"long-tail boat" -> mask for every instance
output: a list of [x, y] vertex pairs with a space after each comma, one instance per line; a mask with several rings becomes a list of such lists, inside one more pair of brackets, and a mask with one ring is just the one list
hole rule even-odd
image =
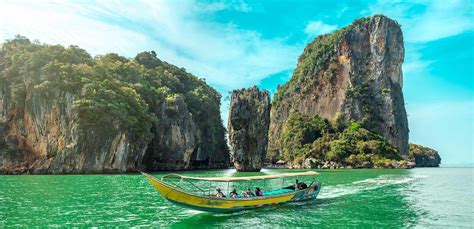
[[[267, 206], [283, 204], [291, 202], [313, 199], [315, 199], [319, 193], [320, 189], [320, 183], [316, 182], [315, 176], [319, 173], [312, 171], [276, 174], [269, 175], [241, 177], [193, 177], [176, 174], [168, 174], [158, 178], [146, 173], [142, 173], [163, 197], [175, 204], [196, 210], [212, 212], [231, 212]], [[257, 197], [254, 192], [248, 193], [249, 189], [242, 194], [235, 195], [235, 188], [234, 195], [216, 194], [212, 193], [211, 189], [218, 187], [218, 191], [227, 184], [227, 192], [231, 184], [235, 187], [234, 183], [243, 182], [240, 186], [244, 188], [246, 184], [251, 185], [256, 181], [263, 182], [262, 190]], [[283, 179], [281, 184], [283, 185], [286, 178], [287, 182], [289, 178], [294, 178], [290, 181], [296, 180], [293, 184], [288, 186], [281, 186], [275, 189], [266, 189], [267, 184], [272, 180], [279, 179]], [[312, 178], [312, 182], [308, 185], [303, 182], [299, 182], [298, 178], [303, 179], [308, 178]], [[182, 187], [191, 187], [192, 192]], [[195, 185], [195, 181], [201, 183]]]

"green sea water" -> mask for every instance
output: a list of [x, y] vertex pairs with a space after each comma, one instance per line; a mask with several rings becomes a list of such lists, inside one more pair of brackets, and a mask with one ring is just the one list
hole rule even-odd
[[[98, 226], [141, 226], [186, 228], [209, 227], [364, 227], [391, 228], [416, 227], [474, 227], [474, 168], [422, 168], [409, 170], [323, 170], [318, 178], [322, 185], [321, 193], [316, 200], [226, 214], [205, 213], [175, 206], [160, 196], [143, 176], [137, 174], [117, 175], [42, 175], [0, 176], [0, 227], [77, 226], [81, 227]], [[289, 170], [264, 170], [260, 173], [237, 174], [232, 170], [202, 171], [184, 172], [182, 174], [200, 176], [233, 176], [282, 173]], [[156, 173], [157, 177], [163, 173]]]

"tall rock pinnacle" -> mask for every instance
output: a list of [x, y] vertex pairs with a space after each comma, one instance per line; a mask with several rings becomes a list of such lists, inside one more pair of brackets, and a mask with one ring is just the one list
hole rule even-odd
[[317, 115], [330, 120], [334, 119], [353, 120], [361, 122], [364, 128], [379, 134], [399, 149], [401, 155], [406, 155], [408, 150], [408, 136], [409, 130], [402, 89], [403, 83], [402, 64], [404, 60], [404, 48], [402, 30], [397, 22], [384, 16], [378, 15], [356, 20], [353, 24], [327, 35], [319, 36], [309, 44], [299, 58], [297, 66], [290, 81], [279, 87], [274, 99], [271, 114], [271, 121], [269, 133], [269, 159], [275, 160], [280, 153], [280, 136], [283, 124], [292, 109], [306, 115]]
[[270, 99], [268, 91], [261, 91], [256, 87], [233, 91], [231, 99], [228, 124], [229, 138], [230, 143], [233, 149], [231, 154], [233, 159], [234, 165], [237, 171], [260, 171], [263, 165], [266, 156], [268, 137], [268, 131], [270, 119]]

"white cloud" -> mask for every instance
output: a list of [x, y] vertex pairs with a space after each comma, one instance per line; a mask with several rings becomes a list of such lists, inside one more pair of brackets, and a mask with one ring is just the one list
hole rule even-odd
[[403, 65], [403, 72], [405, 75], [418, 74], [423, 73], [431, 63], [435, 62], [434, 61], [428, 60], [424, 60], [421, 54], [420, 50], [424, 48], [424, 45], [414, 44], [406, 44], [405, 47], [405, 54], [406, 52], [405, 62]]
[[228, 1], [220, 1], [209, 3], [204, 3], [202, 4], [198, 2], [197, 3], [199, 7], [200, 8], [205, 11], [210, 11], [210, 12], [226, 10], [232, 10], [247, 13], [245, 12], [249, 12], [252, 10], [250, 6], [242, 0], [232, 0]]
[[150, 42], [144, 35], [123, 29], [117, 26], [110, 25], [89, 19], [76, 14], [72, 9], [50, 3], [31, 3], [31, 7], [26, 4], [19, 4], [16, 2], [2, 1], [0, 4], [0, 40], [13, 38], [14, 35], [19, 34], [48, 43], [70, 45], [76, 44], [82, 46], [95, 54], [109, 52], [118, 52], [124, 54], [128, 54], [130, 50], [139, 50], [143, 45]]
[[333, 25], [327, 24], [323, 22], [318, 20], [319, 21], [310, 21], [305, 28], [304, 32], [308, 35], [311, 36], [315, 36], [323, 34], [329, 33], [337, 29], [337, 25]]
[[425, 13], [413, 21], [413, 29], [408, 30], [407, 39], [414, 42], [426, 42], [453, 36], [473, 29], [472, 1], [467, 2], [459, 1], [435, 1], [433, 4], [429, 5]]
[[361, 12], [364, 14], [383, 14], [395, 19], [401, 24], [405, 35], [405, 41], [410, 42], [428, 42], [456, 35], [473, 29], [473, 1], [454, 0], [418, 1], [390, 1], [380, 0], [375, 4], [370, 6], [368, 11]]
[[251, 10], [249, 6], [242, 1], [222, 2], [207, 4], [191, 1], [106, 1], [93, 3], [54, 1], [47, 2], [27, 1], [0, 1], [0, 39], [12, 38], [16, 33], [47, 43], [72, 44], [81, 46], [93, 54], [101, 54], [107, 52], [113, 52], [132, 57], [138, 52], [146, 50], [156, 50], [160, 58], [186, 69], [196, 75], [205, 78], [210, 83], [221, 88], [230, 89], [249, 86], [269, 75], [294, 67], [299, 51], [298, 47], [286, 44], [284, 39], [277, 38], [269, 39], [264, 38], [256, 31], [239, 29], [236, 25], [219, 23], [210, 20], [208, 16], [216, 11], [229, 10], [244, 12]]
[[349, 8], [347, 5], [345, 5], [336, 13], [336, 17], [339, 18], [345, 14]]
[[409, 1], [405, 0], [399, 1], [392, 1], [380, 0], [367, 8], [369, 9], [360, 13], [364, 15], [384, 14], [398, 21], [401, 25], [404, 36], [406, 50], [405, 61], [403, 68], [405, 75], [413, 75], [425, 72], [433, 61], [424, 59], [421, 55], [421, 50], [426, 43], [457, 35], [474, 29], [473, 16], [473, 1], [454, 0], [440, 1], [442, 0], [428, 1]]

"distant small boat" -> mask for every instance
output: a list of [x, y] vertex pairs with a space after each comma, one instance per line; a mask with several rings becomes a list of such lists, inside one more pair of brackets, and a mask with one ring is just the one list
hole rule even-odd
[[[321, 187], [314, 177], [320, 173], [311, 171], [296, 173], [286, 173], [270, 175], [245, 177], [194, 177], [184, 176], [177, 174], [170, 174], [163, 176], [159, 179], [145, 173], [142, 173], [163, 197], [175, 204], [192, 209], [210, 212], [230, 212], [256, 208], [261, 207], [275, 205], [304, 200], [315, 199], [319, 193]], [[292, 185], [272, 190], [262, 192], [262, 196], [244, 195], [239, 195], [232, 197], [228, 197], [211, 194], [211, 187], [217, 187], [211, 182], [226, 182], [229, 188], [229, 183], [236, 182], [249, 182], [257, 180], [264, 181], [264, 185], [267, 180], [289, 178], [289, 177], [298, 179], [300, 177], [312, 177], [312, 182], [308, 185], [302, 182], [299, 182]], [[199, 190], [203, 194], [193, 193], [182, 188], [183, 186], [190, 184], [194, 190]], [[200, 185], [195, 185], [193, 181], [209, 183], [207, 191]], [[170, 182], [172, 179], [180, 181], [177, 183]]]

